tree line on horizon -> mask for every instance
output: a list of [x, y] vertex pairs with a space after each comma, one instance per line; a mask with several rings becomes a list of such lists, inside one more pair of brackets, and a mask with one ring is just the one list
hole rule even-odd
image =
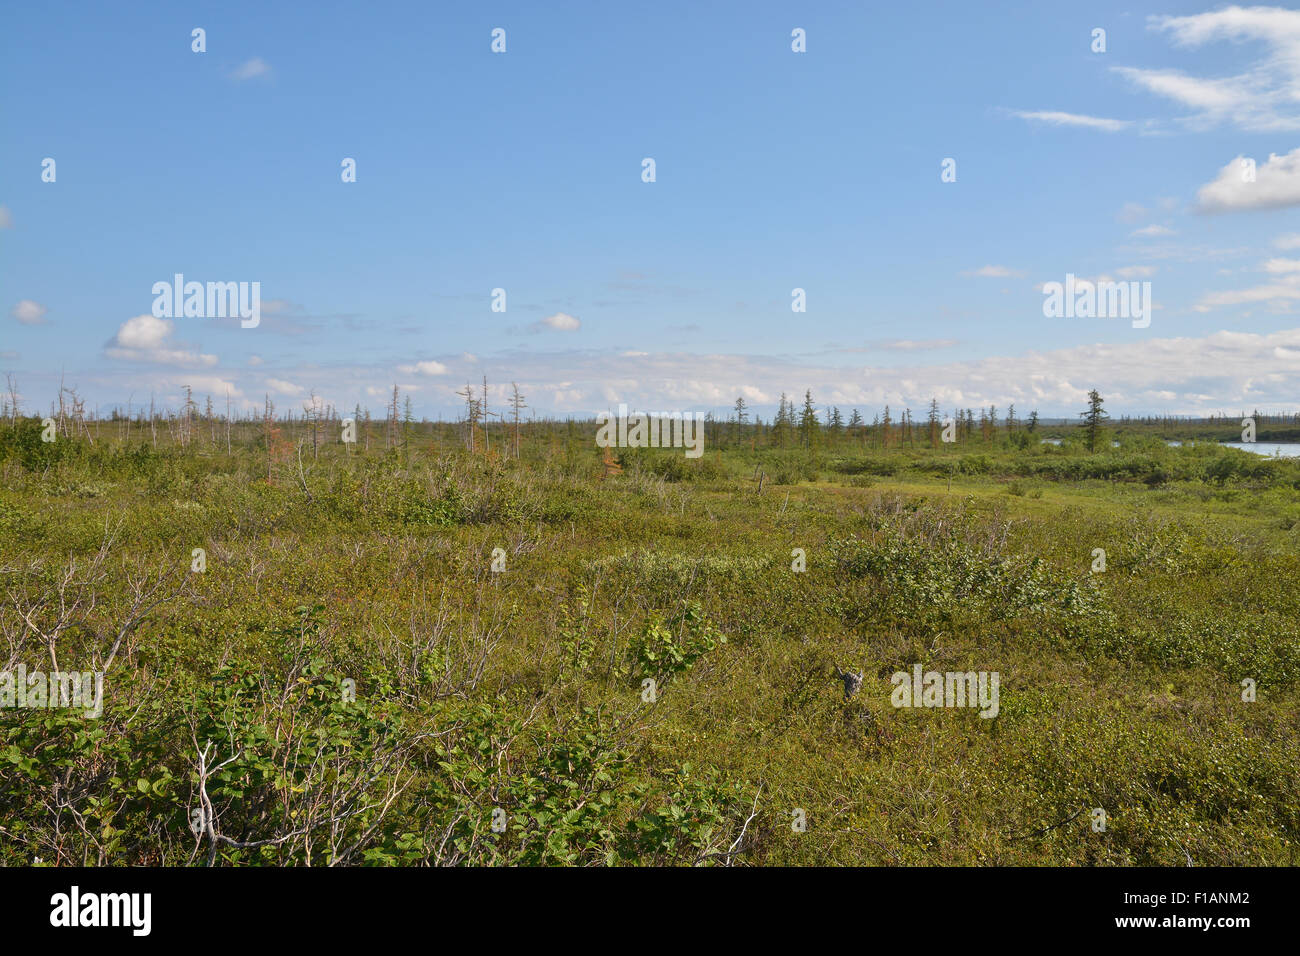
[[[547, 435], [566, 430], [571, 438], [587, 418], [522, 415], [529, 404], [515, 382], [502, 408], [492, 408], [486, 376], [480, 388], [469, 384], [456, 393], [465, 401], [463, 412], [452, 421], [415, 416], [410, 394], [403, 395], [395, 383], [380, 420], [358, 402], [349, 416], [311, 391], [298, 412], [292, 405], [281, 410], [267, 393], [259, 414], [248, 407], [236, 412], [226, 396], [223, 415], [208, 395], [201, 407], [189, 386], [184, 386], [185, 398], [177, 410], [158, 406], [152, 396], [148, 405], [113, 406], [106, 417], [89, 410], [75, 388], [62, 385], [48, 412], [60, 436], [96, 440], [103, 426], [110, 426], [122, 441], [138, 436], [156, 447], [161, 434], [174, 446], [184, 447], [206, 432], [209, 444], [232, 446], [232, 430], [247, 432], [249, 426], [259, 426], [268, 450], [293, 444], [285, 433], [294, 433], [317, 454], [322, 443], [340, 441], [345, 421], [352, 421], [358, 449], [406, 447], [414, 433], [424, 428], [432, 435], [451, 428], [470, 452], [491, 452], [495, 441], [498, 450], [519, 457], [524, 434]], [[923, 417], [918, 418], [909, 406], [896, 410], [889, 403], [868, 422], [856, 406], [845, 415], [840, 406], [818, 406], [808, 388], [800, 406], [782, 392], [775, 413], [767, 419], [753, 413], [744, 396], [738, 397], [724, 419], [709, 410], [703, 421], [705, 439], [712, 447], [787, 448], [817, 449], [855, 445], [877, 449], [941, 447], [945, 429], [956, 443], [994, 442], [1004, 437], [1023, 447], [1044, 427], [1058, 427], [1067, 420], [1043, 420], [1036, 409], [1022, 416], [1013, 404], [1002, 411], [996, 406], [942, 410], [937, 398], [930, 401]], [[1211, 415], [1203, 416], [1154, 415], [1110, 417], [1096, 389], [1088, 395], [1088, 409], [1078, 414], [1088, 447], [1095, 451], [1102, 427], [1109, 425], [1157, 427], [1192, 425], [1234, 427], [1244, 416]], [[7, 376], [6, 391], [0, 395], [0, 420], [14, 424], [25, 415], [13, 376]], [[1300, 413], [1263, 414], [1256, 410], [1250, 415], [1258, 425], [1300, 427]]]

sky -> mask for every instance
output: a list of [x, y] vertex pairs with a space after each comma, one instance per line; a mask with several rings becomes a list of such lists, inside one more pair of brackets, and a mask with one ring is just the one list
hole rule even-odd
[[[641, 409], [727, 411], [739, 396], [766, 418], [782, 393], [848, 409], [988, 407], [1074, 416], [1095, 387], [1115, 415], [1300, 410], [1300, 9], [1186, 3], [674, 3], [226, 3], [6, 4], [0, 12], [0, 372], [11, 372], [28, 409], [48, 408], [62, 380], [95, 406], [179, 402], [186, 384], [221, 406], [297, 408], [313, 394], [347, 412], [359, 404], [380, 413], [395, 383], [427, 417], [455, 415], [459, 390], [487, 376], [496, 405], [514, 381], [536, 415], [586, 416], [622, 403]], [[222, 317], [154, 315], [154, 285], [180, 273], [189, 281], [259, 283], [262, 310], [256, 328]], [[1066, 277], [1151, 284], [1149, 325], [1118, 317], [1046, 317], [1043, 287]]]

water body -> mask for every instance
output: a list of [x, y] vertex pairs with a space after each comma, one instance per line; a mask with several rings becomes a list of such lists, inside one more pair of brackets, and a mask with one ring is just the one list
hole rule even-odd
[[[1258, 441], [1253, 443], [1235, 442], [1223, 442], [1219, 443], [1223, 447], [1235, 448], [1266, 457], [1300, 457], [1300, 443], [1294, 442], [1278, 442]], [[1165, 443], [1173, 447], [1180, 447], [1183, 443], [1179, 441], [1170, 440]]]
[[[1240, 449], [1258, 455], [1268, 457], [1277, 456], [1287, 458], [1300, 457], [1300, 442], [1276, 442], [1258, 441], [1253, 443], [1235, 442], [1225, 442], [1219, 443], [1224, 447]], [[1062, 443], [1060, 439], [1041, 439], [1042, 443], [1057, 445]], [[1172, 447], [1181, 447], [1183, 442], [1175, 440], [1167, 440], [1166, 444]], [[1118, 444], [1112, 441], [1113, 446]]]
[[1221, 443], [1226, 447], [1236, 448], [1260, 455], [1271, 457], [1275, 455], [1282, 457], [1300, 457], [1300, 443], [1292, 442], [1274, 442], [1258, 441], [1253, 443], [1233, 442]]

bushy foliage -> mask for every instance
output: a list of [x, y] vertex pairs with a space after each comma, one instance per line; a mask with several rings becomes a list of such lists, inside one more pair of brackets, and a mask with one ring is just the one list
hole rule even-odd
[[[1061, 447], [1013, 434], [930, 449], [920, 437], [885, 449], [823, 434], [811, 445], [711, 447], [698, 461], [662, 451], [621, 453], [622, 474], [609, 474], [590, 440], [557, 436], [516, 460], [409, 429], [398, 446], [322, 450], [269, 461], [256, 430], [184, 446], [131, 437], [41, 442], [38, 422], [0, 423], [0, 653], [6, 665], [105, 671], [102, 717], [55, 709], [0, 709], [0, 864], [263, 865], [1194, 864], [1300, 864], [1300, 637], [1300, 466], [1203, 443], [1172, 449], [1152, 435], [1115, 426], [1116, 446], [1090, 453], [1068, 432]], [[917, 665], [942, 671], [995, 670], [1002, 676], [1001, 714], [991, 721], [967, 711], [895, 709], [889, 677]], [[835, 675], [844, 666], [865, 675], [850, 700]], [[1105, 807], [1111, 825], [1094, 834], [1087, 813]], [[191, 571], [193, 549], [206, 551], [206, 570]]]

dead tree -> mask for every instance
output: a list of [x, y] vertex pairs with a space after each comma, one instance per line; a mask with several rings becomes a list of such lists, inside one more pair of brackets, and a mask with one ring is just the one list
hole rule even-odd
[[514, 449], [516, 460], [520, 455], [520, 414], [522, 409], [527, 407], [523, 396], [519, 391], [517, 384], [512, 382], [512, 396], [510, 402], [513, 413], [513, 420], [515, 436]]

